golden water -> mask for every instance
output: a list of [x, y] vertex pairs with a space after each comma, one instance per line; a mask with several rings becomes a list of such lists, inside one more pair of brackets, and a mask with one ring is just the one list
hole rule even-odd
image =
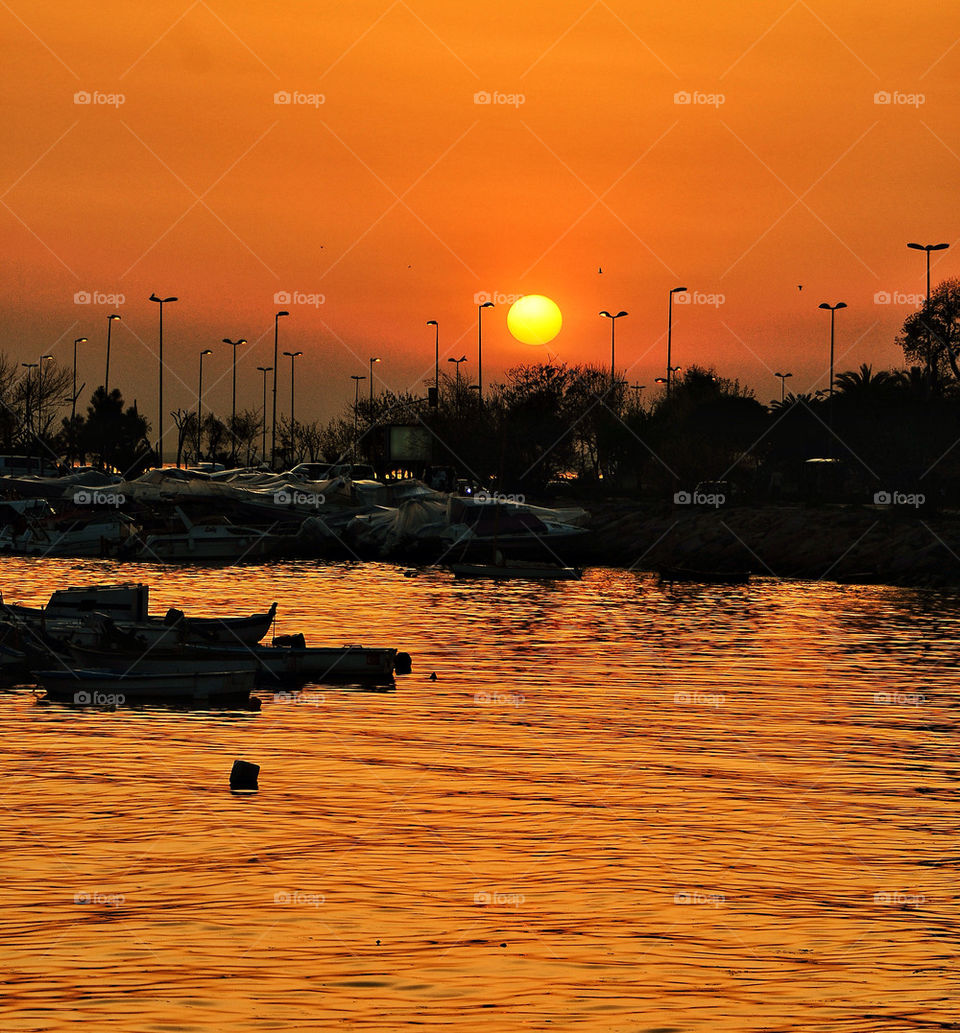
[[[439, 571], [409, 578], [392, 566], [300, 563], [222, 569], [115, 565], [109, 562], [4, 559], [0, 583], [7, 601], [43, 602], [55, 586], [126, 578], [151, 582], [154, 613], [174, 604], [190, 613], [249, 612], [280, 601], [280, 631], [304, 631], [311, 643], [393, 645], [413, 653], [415, 670], [388, 693], [317, 687], [293, 701], [264, 696], [262, 712], [186, 712], [157, 707], [113, 712], [38, 703], [28, 688], [1, 695], [0, 1025], [5, 1030], [243, 1031], [313, 1029], [700, 1031], [887, 1031], [951, 1028], [958, 1019], [958, 752], [956, 667], [960, 599], [941, 593], [760, 580], [747, 586], [661, 587], [647, 575], [591, 569], [581, 583], [457, 583]], [[258, 795], [232, 796], [226, 783], [235, 757], [262, 765]]]

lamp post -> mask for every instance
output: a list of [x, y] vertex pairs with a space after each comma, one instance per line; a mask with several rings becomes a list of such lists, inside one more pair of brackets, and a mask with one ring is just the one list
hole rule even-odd
[[39, 368], [39, 362], [33, 363], [20, 363], [27, 371], [26, 378], [26, 418], [28, 459], [32, 457], [32, 441], [33, 437], [32, 430], [31, 391], [31, 370]]
[[832, 306], [827, 303], [820, 303], [819, 308], [831, 311], [830, 338], [830, 363], [829, 396], [831, 399], [833, 395], [834, 373], [834, 331], [835, 311], [847, 307], [846, 303], [839, 302]]
[[373, 370], [374, 364], [381, 362], [381, 358], [377, 357], [370, 357], [369, 362], [370, 415], [371, 425], [373, 422], [373, 405], [374, 393]]
[[291, 352], [285, 350], [284, 355], [291, 358], [291, 411], [290, 415], [291, 427], [291, 463], [293, 462], [294, 456], [295, 426], [295, 409], [294, 405], [295, 377], [295, 359], [304, 353], [301, 351]]
[[231, 421], [230, 431], [231, 433], [231, 455], [235, 457], [236, 425], [236, 383], [237, 361], [237, 348], [247, 343], [246, 339], [240, 339], [236, 341], [225, 338], [221, 342], [231, 345], [233, 349], [232, 376], [232, 398]]
[[206, 355], [212, 354], [212, 349], [204, 349], [199, 354], [199, 371], [198, 394], [197, 433], [197, 460], [199, 464], [201, 456], [201, 438], [202, 416], [203, 378], [203, 360]]
[[72, 393], [71, 424], [73, 423], [76, 411], [77, 389], [76, 385], [77, 375], [77, 345], [80, 343], [86, 343], [88, 339], [85, 336], [74, 340], [73, 351], [73, 370]]
[[774, 375], [781, 379], [781, 403], [783, 403], [785, 397], [784, 392], [785, 379], [791, 377], [792, 373], [788, 372], [784, 373], [780, 372], [776, 372]]
[[[933, 245], [921, 245], [917, 243], [907, 243], [908, 248], [926, 252], [926, 308], [929, 309], [930, 293], [930, 255], [931, 251], [938, 251], [947, 249], [950, 244], [944, 243]], [[930, 330], [928, 325], [927, 329], [928, 343], [928, 355], [927, 362], [928, 370], [932, 370], [932, 357], [930, 354]]]
[[478, 305], [478, 380], [477, 384], [478, 398], [478, 403], [481, 408], [483, 404], [482, 389], [482, 311], [484, 308], [495, 307], [492, 301], [486, 301]]
[[159, 304], [159, 367], [158, 390], [158, 428], [157, 461], [159, 467], [163, 466], [163, 308], [164, 304], [178, 301], [177, 296], [161, 298], [153, 292], [148, 300]]
[[615, 385], [615, 330], [616, 320], [629, 314], [623, 310], [612, 316], [608, 311], [604, 310], [599, 313], [600, 316], [611, 320], [611, 363], [610, 392], [612, 395]]
[[54, 358], [52, 354], [44, 354], [39, 356], [38, 381], [37, 414], [37, 437], [39, 441], [43, 432], [43, 412], [44, 404], [43, 381], [43, 365], [44, 361]]
[[465, 356], [461, 356], [460, 358], [449, 358], [448, 361], [456, 364], [456, 404], [458, 416], [461, 410], [460, 395], [460, 364], [467, 361]]
[[435, 382], [434, 386], [437, 406], [439, 406], [439, 330], [438, 321], [434, 320], [429, 320], [426, 325], [432, 325], [435, 329]]
[[673, 298], [674, 294], [687, 291], [686, 286], [679, 286], [671, 289], [669, 293], [668, 314], [668, 333], [667, 356], [666, 392], [669, 397], [671, 388], [672, 378], [671, 358], [672, 336], [672, 312]]
[[351, 375], [351, 379], [355, 381], [354, 426], [354, 442], [356, 442], [358, 431], [358, 413], [359, 391], [359, 385], [362, 380], [367, 379], [365, 375]]
[[262, 372], [263, 376], [263, 409], [261, 462], [266, 462], [266, 384], [267, 374], [273, 370], [273, 367], [257, 367], [258, 371]]
[[120, 314], [112, 314], [108, 316], [108, 325], [105, 374], [104, 389], [106, 395], [109, 396], [109, 377], [110, 355], [111, 339], [112, 321], [121, 319]]
[[276, 440], [277, 391], [278, 353], [278, 326], [279, 318], [289, 316], [289, 311], [281, 310], [275, 314], [274, 357], [274, 365], [270, 368], [274, 371], [273, 385], [272, 427], [271, 436], [271, 469], [275, 468]]

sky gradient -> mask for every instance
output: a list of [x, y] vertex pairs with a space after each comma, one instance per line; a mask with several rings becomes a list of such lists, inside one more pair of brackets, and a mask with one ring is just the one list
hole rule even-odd
[[[774, 371], [791, 371], [794, 391], [827, 386], [830, 318], [817, 304], [847, 302], [837, 319], [837, 369], [903, 364], [893, 336], [924, 292], [924, 258], [905, 244], [949, 242], [952, 249], [933, 256], [933, 283], [960, 270], [955, 211], [960, 165], [960, 12], [933, 3], [661, 2], [442, 3], [436, 0], [329, 3], [157, 3], [144, 10], [109, 0], [99, 4], [1, 2], [5, 130], [0, 192], [6, 273], [0, 298], [2, 349], [19, 362], [49, 351], [70, 365], [74, 338], [81, 336], [79, 380], [102, 384], [108, 313], [122, 313], [112, 339], [111, 381], [156, 424], [157, 312], [150, 292], [181, 299], [165, 310], [165, 409], [195, 405], [198, 353], [206, 347], [205, 404], [229, 413], [231, 348], [220, 339], [241, 337], [238, 407], [259, 407], [262, 383], [256, 366], [273, 364], [273, 314], [282, 307], [280, 349], [305, 352], [297, 367], [297, 418], [327, 418], [353, 399], [352, 373], [365, 374], [376, 355], [376, 386], [421, 392], [433, 373], [433, 319], [439, 320], [442, 357], [468, 355], [463, 375], [476, 381], [476, 295], [498, 303], [484, 314], [484, 381], [496, 381], [513, 364], [547, 358], [609, 364], [609, 324], [598, 311], [629, 311], [617, 324], [617, 365], [651, 392], [666, 363], [667, 291], [682, 283], [691, 293], [674, 307], [673, 362], [709, 365], [754, 387], [763, 402], [780, 395]], [[521, 345], [506, 330], [508, 301], [527, 292], [551, 296], [564, 312], [563, 332], [545, 348]], [[281, 358], [280, 411], [287, 412], [289, 360]]]

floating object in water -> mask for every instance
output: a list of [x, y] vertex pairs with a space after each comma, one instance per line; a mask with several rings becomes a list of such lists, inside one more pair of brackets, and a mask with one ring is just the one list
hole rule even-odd
[[258, 777], [260, 770], [260, 765], [240, 760], [235, 760], [230, 775], [230, 787], [232, 791], [246, 791], [253, 792], [258, 791]]
[[429, 678], [430, 681], [436, 682], [438, 679], [436, 672], [432, 672]]

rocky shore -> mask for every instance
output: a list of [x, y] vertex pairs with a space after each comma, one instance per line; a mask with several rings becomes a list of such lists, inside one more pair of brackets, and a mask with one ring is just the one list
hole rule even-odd
[[589, 502], [591, 534], [577, 543], [577, 563], [611, 565], [654, 570], [663, 567], [680, 567], [703, 571], [749, 571], [755, 575], [914, 585], [960, 585], [960, 513], [927, 514], [901, 508], [834, 505], [695, 508], [684, 506], [645, 509], [630, 501]]

